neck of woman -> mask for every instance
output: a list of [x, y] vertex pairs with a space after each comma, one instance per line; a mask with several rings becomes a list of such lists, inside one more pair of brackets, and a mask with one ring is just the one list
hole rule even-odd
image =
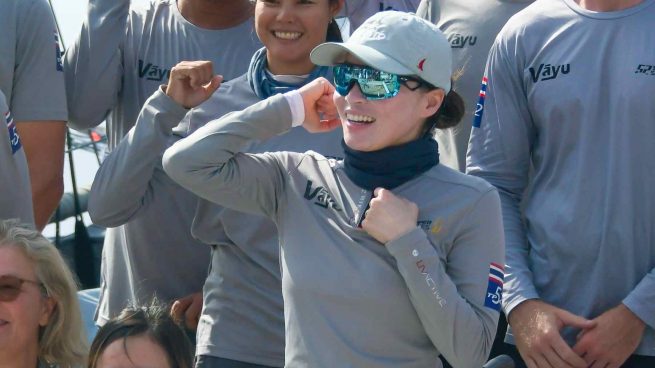
[[37, 367], [38, 361], [38, 346], [31, 346], [29, 347], [24, 347], [17, 351], [5, 351], [4, 349], [0, 349], [0, 368], [31, 367]]

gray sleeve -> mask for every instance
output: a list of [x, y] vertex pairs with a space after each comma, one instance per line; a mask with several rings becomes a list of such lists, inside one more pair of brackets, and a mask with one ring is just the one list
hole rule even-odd
[[15, 121], [68, 120], [64, 85], [64, 76], [62, 70], [59, 37], [55, 25], [53, 16], [48, 4], [45, 0], [19, 1], [20, 13], [17, 21], [16, 62], [12, 95], [8, 97]]
[[638, 283], [636, 287], [622, 302], [645, 323], [651, 328], [655, 328], [655, 267]]
[[164, 170], [174, 180], [195, 194], [214, 203], [240, 211], [273, 217], [278, 207], [278, 201], [283, 195], [285, 179], [289, 175], [281, 159], [284, 153], [247, 154], [239, 153], [253, 140], [265, 140], [290, 129], [291, 111], [288, 103], [283, 95], [276, 95], [253, 105], [242, 111], [230, 113], [217, 120], [212, 121], [184, 139], [177, 142], [165, 152], [163, 159]]
[[[418, 228], [398, 239], [387, 244], [387, 249], [396, 258], [399, 270], [409, 289], [410, 298], [427, 333], [434, 345], [454, 367], [479, 367], [483, 365], [490, 353], [496, 330], [500, 306], [500, 291], [495, 284], [489, 282], [490, 267], [491, 263], [501, 265], [504, 259], [503, 234], [498, 193], [494, 190], [489, 190], [477, 201], [455, 229], [455, 240], [448, 255], [440, 254], [438, 245], [433, 245], [424, 231]], [[494, 291], [489, 295], [490, 287]]]
[[157, 168], [161, 169], [161, 156], [172, 140], [172, 130], [184, 116], [187, 110], [178, 105], [159, 89], [146, 102], [139, 115], [135, 125], [103, 162], [94, 179], [89, 199], [88, 212], [93, 222], [106, 227], [116, 227], [129, 221], [150, 204], [152, 187], [151, 182], [154, 172]]
[[518, 57], [514, 48], [508, 46], [500, 36], [491, 48], [485, 73], [488, 83], [486, 91], [486, 100], [481, 100], [477, 110], [483, 109], [480, 120], [474, 122], [470, 140], [467, 161], [467, 173], [481, 177], [496, 187], [500, 194], [506, 243], [506, 255], [505, 286], [503, 298], [503, 308], [506, 314], [523, 301], [539, 297], [533, 282], [533, 278], [528, 261], [529, 246], [521, 214], [521, 200], [528, 182], [528, 176], [531, 159], [531, 152], [536, 133], [524, 91]]
[[440, 14], [437, 3], [437, 0], [421, 0], [416, 12], [416, 15], [423, 19], [427, 20], [436, 25], [438, 23]]
[[99, 125], [117, 102], [122, 85], [123, 66], [122, 61], [122, 48], [126, 35], [130, 4], [130, 0], [90, 0], [88, 6], [88, 13], [83, 25], [78, 39], [70, 46], [65, 55], [64, 66], [66, 81], [66, 93], [69, 110], [69, 124], [76, 129], [86, 129]]

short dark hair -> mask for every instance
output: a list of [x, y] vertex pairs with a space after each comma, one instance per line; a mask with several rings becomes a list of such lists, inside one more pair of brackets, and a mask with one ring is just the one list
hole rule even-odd
[[108, 346], [116, 340], [145, 335], [151, 338], [167, 352], [167, 358], [171, 367], [180, 368], [193, 368], [193, 348], [183, 329], [175, 323], [169, 314], [169, 308], [161, 304], [156, 299], [148, 306], [142, 307], [132, 306], [125, 308], [118, 317], [112, 319], [99, 329], [91, 345], [88, 363], [88, 368], [95, 368], [101, 355]]

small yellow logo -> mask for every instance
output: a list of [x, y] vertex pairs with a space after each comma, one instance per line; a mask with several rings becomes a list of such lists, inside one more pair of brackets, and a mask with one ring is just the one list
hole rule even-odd
[[431, 232], [434, 234], [438, 234], [442, 231], [443, 221], [441, 218], [437, 218], [431, 227]]

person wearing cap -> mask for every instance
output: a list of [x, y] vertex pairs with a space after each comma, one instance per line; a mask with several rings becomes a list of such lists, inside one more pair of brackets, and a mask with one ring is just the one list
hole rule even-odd
[[[286, 332], [285, 366], [336, 367], [438, 367], [440, 353], [457, 367], [480, 367], [487, 358], [495, 332], [502, 290], [503, 238], [498, 192], [489, 184], [438, 164], [438, 151], [430, 130], [455, 125], [463, 113], [462, 99], [451, 89], [451, 49], [438, 27], [409, 13], [388, 11], [371, 16], [345, 43], [325, 43], [312, 50], [311, 58], [317, 65], [334, 65], [335, 87], [322, 77], [292, 92], [275, 96], [211, 122], [165, 151], [162, 165], [170, 177], [199, 196], [229, 208], [267, 216], [275, 222], [279, 231]], [[241, 152], [253, 141], [265, 141], [300, 124], [310, 132], [324, 132], [343, 126], [345, 159], [330, 159], [316, 153], [270, 152], [253, 154]], [[167, 90], [179, 88], [173, 78]]]
[[507, 244], [507, 264], [503, 308], [511, 325], [506, 341], [515, 345], [528, 367], [655, 367], [655, 177], [655, 143], [655, 105], [652, 97], [655, 92], [655, 48], [647, 45], [655, 45], [655, 0], [551, 0], [536, 2], [512, 18], [502, 30], [491, 49], [486, 69], [486, 100], [472, 130], [466, 172], [485, 179], [498, 188], [503, 206], [503, 219]]

